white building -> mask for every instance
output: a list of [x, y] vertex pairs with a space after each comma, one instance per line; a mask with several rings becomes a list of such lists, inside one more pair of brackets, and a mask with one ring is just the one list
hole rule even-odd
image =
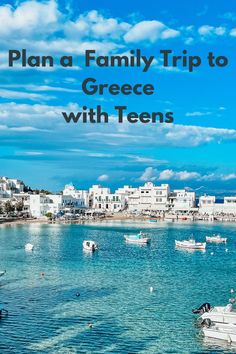
[[25, 186], [23, 182], [17, 179], [11, 179], [7, 177], [0, 177], [0, 198], [10, 198], [12, 197], [14, 193], [22, 193], [24, 192], [24, 188]]
[[135, 188], [131, 186], [125, 185], [122, 187], [118, 188], [115, 192], [116, 195], [119, 195], [124, 199], [125, 203], [126, 208], [128, 205], [129, 196], [135, 194], [133, 193], [137, 192], [138, 188]]
[[63, 195], [66, 196], [70, 196], [77, 200], [77, 204], [82, 208], [88, 208], [89, 206], [89, 191], [85, 190], [77, 190], [72, 183], [65, 185], [63, 192]]
[[177, 190], [172, 190], [174, 191], [170, 193], [169, 198], [169, 204], [171, 209], [176, 212], [187, 212], [194, 209], [196, 205], [196, 196], [195, 192], [191, 192], [187, 191], [184, 189], [181, 189]]
[[199, 198], [199, 213], [204, 214], [213, 214], [215, 210], [215, 200], [216, 200], [215, 196], [204, 195]]
[[125, 207], [125, 199], [124, 195], [115, 193], [111, 193], [110, 188], [105, 188], [100, 185], [93, 185], [89, 190], [90, 199], [91, 207], [97, 211], [110, 212], [112, 212], [110, 213], [122, 211]]
[[162, 184], [159, 186], [155, 186], [152, 182], [148, 182], [143, 185], [137, 189], [133, 194], [128, 197], [128, 209], [132, 212], [136, 211], [140, 212], [145, 211], [164, 211], [168, 210], [168, 198], [170, 191], [168, 184]]
[[208, 196], [204, 195], [206, 196], [201, 196], [199, 200], [199, 213], [203, 214], [207, 214], [209, 215], [222, 213], [225, 214], [236, 214], [236, 196], [230, 196], [224, 197], [224, 199], [223, 203], [216, 203], [216, 199], [215, 196]]
[[56, 215], [61, 212], [70, 210], [71, 209], [77, 209], [81, 208], [80, 204], [80, 200], [73, 198], [72, 196], [56, 194], [51, 194], [47, 195], [43, 194], [34, 194], [30, 195], [30, 200], [29, 204], [30, 208], [30, 214], [34, 217], [39, 218], [44, 216], [48, 213], [53, 213], [51, 214]]

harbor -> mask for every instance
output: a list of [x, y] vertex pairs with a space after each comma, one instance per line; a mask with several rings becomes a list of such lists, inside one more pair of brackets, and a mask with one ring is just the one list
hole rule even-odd
[[[1, 257], [0, 268], [7, 271], [0, 279], [1, 307], [7, 310], [8, 314], [3, 316], [0, 322], [1, 348], [10, 353], [7, 348], [17, 352], [26, 353], [60, 353], [66, 348], [72, 353], [163, 353], [168, 352], [183, 353], [187, 347], [189, 352], [200, 353], [234, 353], [233, 343], [209, 341], [203, 337], [202, 329], [197, 326], [197, 318], [192, 312], [193, 308], [206, 302], [216, 306], [225, 306], [232, 295], [229, 290], [236, 287], [234, 273], [236, 251], [235, 224], [194, 224], [162, 222], [158, 223], [123, 221], [106, 221], [87, 225], [33, 224], [0, 228], [0, 245]], [[192, 234], [197, 242], [205, 242], [207, 236], [216, 234], [227, 237], [227, 244], [215, 244], [210, 241], [204, 251], [175, 249], [175, 240], [188, 240]], [[126, 243], [123, 235], [139, 234], [141, 229], [152, 241], [145, 245]], [[99, 247], [96, 252], [85, 252], [82, 242], [86, 240], [93, 240]], [[34, 245], [33, 251], [27, 252], [24, 247], [28, 244]]]

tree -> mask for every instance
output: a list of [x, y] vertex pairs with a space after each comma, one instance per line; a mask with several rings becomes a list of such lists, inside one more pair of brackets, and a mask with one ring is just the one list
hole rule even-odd
[[14, 211], [15, 209], [11, 202], [9, 201], [8, 200], [5, 204], [4, 208], [6, 213], [9, 213]]
[[23, 201], [18, 201], [15, 206], [15, 209], [19, 212], [23, 210], [24, 206]]
[[51, 212], [48, 212], [44, 215], [48, 218], [51, 219], [53, 215]]

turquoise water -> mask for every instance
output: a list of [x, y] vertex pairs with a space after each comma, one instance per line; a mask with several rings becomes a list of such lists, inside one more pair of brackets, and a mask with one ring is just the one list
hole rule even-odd
[[[230, 297], [229, 289], [236, 287], [236, 226], [228, 225], [199, 224], [149, 223], [138, 224], [118, 223], [112, 224], [87, 226], [75, 225], [36, 225], [8, 227], [0, 228], [0, 270], [6, 269], [8, 274], [0, 279], [0, 305], [9, 310], [9, 317], [0, 320], [0, 353], [125, 353], [235, 353], [236, 349], [223, 342], [206, 341], [201, 336], [191, 309], [207, 301], [214, 305], [225, 305]], [[199, 241], [203, 241], [206, 235], [218, 232], [229, 238], [227, 245], [208, 245], [206, 252], [197, 251], [193, 252], [175, 250], [174, 239], [186, 239], [193, 233]], [[126, 245], [123, 238], [123, 234], [141, 230], [149, 233], [152, 239], [151, 246]], [[83, 252], [82, 243], [84, 239], [92, 239], [99, 243], [100, 251], [92, 255]], [[25, 252], [24, 246], [28, 241], [36, 246], [33, 252]], [[154, 287], [154, 292], [150, 293], [150, 287]], [[92, 323], [93, 327], [89, 328], [87, 323]]]

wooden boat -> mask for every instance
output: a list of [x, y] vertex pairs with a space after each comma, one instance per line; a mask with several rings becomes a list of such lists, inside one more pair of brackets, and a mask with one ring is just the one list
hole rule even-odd
[[136, 234], [124, 235], [124, 237], [127, 243], [140, 244], [146, 244], [150, 242], [152, 240], [146, 235], [148, 234], [145, 234], [140, 231], [138, 234]]
[[219, 235], [215, 235], [211, 236], [207, 236], [206, 238], [206, 242], [215, 243], [225, 243], [227, 242], [227, 238], [223, 238]]
[[93, 252], [97, 250], [98, 249], [98, 245], [93, 241], [89, 240], [85, 240], [84, 242], [83, 240], [83, 249], [87, 251]]
[[175, 240], [175, 245], [177, 248], [192, 249], [201, 250], [205, 250], [206, 246], [206, 245], [205, 241], [204, 243], [197, 242], [193, 239], [188, 239], [190, 240], [185, 240], [181, 241]]

